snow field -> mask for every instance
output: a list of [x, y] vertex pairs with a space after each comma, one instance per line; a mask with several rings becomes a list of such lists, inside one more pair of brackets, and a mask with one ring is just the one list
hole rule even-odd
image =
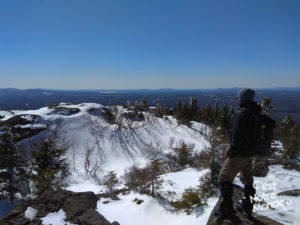
[[[176, 213], [172, 207], [164, 200], [152, 198], [151, 196], [143, 195], [137, 193], [131, 192], [125, 196], [121, 194], [117, 196], [121, 199], [116, 201], [103, 198], [97, 203], [97, 211], [103, 215], [107, 219], [111, 222], [116, 221], [123, 225], [151, 225], [155, 224], [166, 225], [181, 225], [186, 224], [193, 225], [206, 224], [212, 210], [219, 198], [213, 197], [208, 200], [208, 205], [202, 209], [189, 215], [183, 212]], [[170, 200], [180, 199], [185, 189], [191, 187], [196, 188], [199, 184], [199, 177], [203, 175], [207, 172], [206, 170], [200, 171], [189, 168], [182, 171], [165, 174], [160, 177], [164, 180], [162, 189], [157, 191]], [[167, 195], [167, 191], [176, 192], [176, 196], [171, 196]], [[134, 200], [137, 199], [144, 201], [139, 206]]]
[[[34, 129], [43, 127], [46, 123], [61, 119], [66, 129], [65, 138], [72, 140], [74, 144], [73, 148], [69, 149], [66, 155], [70, 164], [71, 172], [67, 189], [76, 192], [92, 191], [96, 194], [106, 192], [105, 187], [98, 184], [106, 173], [112, 170], [116, 172], [119, 178], [124, 174], [124, 170], [136, 163], [143, 168], [151, 159], [151, 150], [160, 153], [168, 153], [173, 151], [171, 147], [175, 147], [181, 140], [188, 144], [194, 145], [194, 152], [200, 152], [209, 145], [201, 133], [207, 129], [205, 125], [193, 121], [191, 128], [184, 125], [178, 126], [176, 119], [170, 116], [152, 119], [135, 129], [131, 129], [112, 124], [106, 121], [101, 113], [104, 106], [94, 103], [83, 103], [78, 105], [60, 104], [61, 107], [81, 109], [78, 113], [68, 115], [59, 113], [53, 109], [46, 107], [36, 110], [23, 111], [19, 110], [7, 111], [0, 111], [0, 115], [6, 116], [0, 120], [5, 120], [15, 115], [26, 114], [40, 115], [36, 122], [30, 125], [23, 125], [24, 128]], [[218, 199], [213, 197], [208, 200], [208, 206], [204, 210], [187, 215], [183, 212], [176, 213], [166, 202], [144, 195], [132, 192], [126, 195], [118, 195], [120, 201], [114, 201], [102, 198], [97, 204], [97, 210], [110, 221], [117, 221], [123, 225], [149, 225], [158, 224], [163, 225], [206, 224], [209, 216]], [[276, 199], [291, 203], [287, 206], [277, 208], [274, 210], [262, 210], [258, 213], [274, 219], [284, 224], [300, 224], [300, 202], [299, 197], [283, 196], [276, 196], [280, 192], [293, 189], [300, 189], [300, 173], [296, 171], [286, 170], [279, 166], [269, 166], [269, 172], [266, 177], [254, 177], [258, 185], [265, 183], [271, 187], [272, 182], [276, 184], [275, 189], [263, 189], [261, 185], [257, 190], [257, 196], [275, 193]], [[196, 188], [199, 184], [199, 177], [203, 176], [207, 171], [188, 168], [182, 171], [165, 174], [160, 176], [164, 181], [159, 192], [166, 200], [173, 201], [180, 198], [185, 189], [191, 187]], [[100, 164], [99, 177], [98, 181], [85, 174], [84, 167], [85, 154], [87, 145], [94, 147], [91, 159], [91, 165]], [[72, 224], [65, 222], [65, 213], [61, 210], [43, 218], [45, 224]], [[139, 206], [133, 201], [137, 198], [144, 201]], [[122, 106], [118, 106], [119, 113], [127, 111]], [[170, 147], [170, 140], [174, 139], [174, 144]], [[43, 132], [33, 138], [38, 138], [44, 134]], [[0, 201], [0, 216], [3, 208]], [[120, 183], [118, 188], [122, 188], [124, 184]], [[235, 179], [235, 183], [240, 183], [239, 179]], [[110, 202], [104, 204], [105, 200]], [[95, 109], [92, 113], [90, 109]]]
[[[257, 187], [256, 190], [256, 195], [263, 199], [266, 203], [274, 204], [275, 209], [263, 208], [256, 208], [258, 209], [257, 213], [264, 215], [282, 223], [288, 225], [300, 225], [300, 197], [286, 196], [282, 195], [278, 196], [277, 194], [284, 191], [296, 189], [300, 189], [300, 173], [295, 170], [288, 170], [284, 169], [282, 165], [273, 165], [269, 167], [269, 171], [266, 177], [254, 177], [254, 181]], [[242, 185], [241, 181], [237, 177], [234, 182], [238, 184]], [[282, 205], [278, 205], [281, 201]]]
[[[121, 195], [117, 196], [122, 200], [117, 201], [113, 201], [106, 204], [102, 203], [108, 199], [102, 199], [98, 202], [97, 207], [97, 211], [103, 215], [107, 219], [111, 222], [116, 221], [123, 225], [152, 225], [156, 224], [165, 225], [181, 225], [186, 224], [193, 225], [206, 224], [209, 217], [212, 209], [218, 200], [215, 198], [209, 200], [208, 203], [209, 206], [205, 208], [204, 212], [200, 215], [193, 214], [191, 215], [187, 215], [184, 213], [176, 213], [169, 209], [156, 199], [154, 199], [148, 196], [135, 193], [131, 193], [128, 195]], [[144, 202], [138, 205], [134, 202], [135, 197], [144, 201]]]
[[[200, 185], [199, 178], [205, 175], [208, 171], [208, 168], [200, 171], [192, 168], [188, 168], [184, 170], [179, 172], [174, 172], [165, 174], [160, 176], [160, 178], [164, 180], [163, 181], [162, 187], [159, 191], [160, 194], [166, 199], [170, 201], [174, 201], [180, 199], [186, 188], [192, 187], [195, 188]], [[171, 192], [175, 192], [175, 194], [173, 195], [167, 194]]]
[[41, 217], [42, 223], [44, 225], [76, 225], [69, 222], [65, 221], [66, 217], [65, 213], [62, 209], [57, 212], [51, 213], [50, 213], [46, 216], [42, 218]]

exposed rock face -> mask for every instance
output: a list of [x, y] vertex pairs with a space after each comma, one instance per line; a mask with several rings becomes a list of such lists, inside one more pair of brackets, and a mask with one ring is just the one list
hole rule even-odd
[[33, 128], [29, 126], [30, 127], [22, 127], [22, 125], [32, 125], [40, 119], [41, 119], [41, 116], [37, 115], [29, 114], [22, 114], [20, 115], [16, 115], [4, 121], [0, 121], [0, 127], [5, 126], [5, 127], [9, 127], [11, 128], [11, 132], [15, 135], [16, 141], [18, 142], [24, 139], [29, 138], [45, 130], [47, 126], [40, 124], [39, 128], [38, 126]]
[[[97, 206], [97, 202], [98, 200], [95, 194], [91, 192], [73, 193], [75, 192], [65, 191], [48, 192], [41, 195], [36, 199], [27, 201], [21, 204], [16, 207], [6, 216], [0, 221], [0, 225], [41, 225], [43, 220], [39, 219], [46, 216], [50, 213], [57, 212], [62, 208], [66, 215], [66, 221], [76, 224], [81, 225], [112, 225], [104, 217], [95, 210]], [[31, 207], [37, 210], [36, 218], [31, 221], [25, 217], [25, 212], [28, 207]], [[114, 221], [113, 225], [117, 225], [118, 223]]]
[[294, 196], [300, 196], [300, 189], [292, 189], [294, 190], [289, 190], [278, 193], [277, 195], [281, 195]]
[[[224, 222], [218, 223], [216, 218], [213, 214], [214, 211], [218, 209], [221, 202], [221, 197], [218, 202], [212, 212], [209, 218], [207, 225], [231, 225], [232, 223], [227, 220], [222, 221]], [[253, 214], [253, 215], [256, 219], [260, 220], [263, 224], [268, 225], [282, 225], [282, 224], [267, 217], [254, 213]], [[243, 195], [242, 191], [240, 189], [234, 188], [233, 200], [234, 204], [234, 206], [236, 202], [242, 199]], [[251, 221], [244, 216], [237, 210], [237, 215], [242, 221], [244, 223], [248, 225], [255, 225], [255, 223]]]
[[79, 110], [81, 109], [76, 108], [64, 107], [57, 106], [52, 108], [55, 109], [58, 114], [67, 116], [76, 114], [81, 111]]
[[40, 117], [39, 115], [23, 114], [19, 115], [16, 115], [4, 121], [2, 121], [0, 122], [0, 126], [7, 126], [24, 125], [29, 124], [36, 120], [36, 119]]

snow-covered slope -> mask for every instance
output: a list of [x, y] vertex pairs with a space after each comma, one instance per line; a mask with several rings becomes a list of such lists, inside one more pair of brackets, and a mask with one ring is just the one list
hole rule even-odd
[[[106, 107], [99, 104], [87, 103], [76, 105], [62, 103], [51, 108], [45, 107], [38, 110], [23, 111], [15, 110], [10, 112], [0, 111], [0, 115], [4, 116], [1, 120], [3, 121], [18, 115], [32, 122], [18, 127], [26, 128], [45, 127], [60, 121], [63, 131], [64, 139], [70, 140], [73, 144], [67, 153], [72, 175], [66, 189], [77, 192], [92, 191], [97, 194], [106, 191], [105, 187], [96, 182], [91, 176], [87, 176], [84, 169], [84, 165], [87, 148], [93, 148], [91, 160], [91, 167], [97, 163], [102, 166], [99, 175], [112, 170], [117, 173], [119, 178], [124, 173], [125, 169], [134, 164], [142, 166], [146, 164], [154, 157], [163, 153], [173, 152], [172, 148], [182, 141], [194, 146], [194, 152], [200, 152], [208, 145], [201, 133], [209, 128], [202, 124], [193, 122], [190, 127], [179, 125], [174, 117], [170, 116], [159, 118], [144, 112], [139, 112], [119, 106]], [[104, 198], [98, 204], [98, 211], [110, 220], [118, 220], [122, 224], [154, 224], [154, 221], [163, 216], [164, 220], [160, 224], [177, 224], [194, 224], [205, 223], [217, 199], [209, 200], [209, 207], [198, 215], [188, 216], [184, 213], [177, 214], [173, 211], [168, 211], [164, 205], [156, 199], [132, 193], [123, 197], [119, 196], [122, 200], [108, 204], [103, 204]], [[198, 171], [192, 168], [175, 173], [166, 174], [160, 177], [164, 180], [162, 186], [161, 195], [172, 200], [179, 199], [186, 188], [199, 186], [199, 178], [207, 171]], [[132, 201], [136, 197], [143, 199], [144, 203], [138, 205]], [[129, 206], [132, 210], [124, 214], [115, 213], [117, 209], [124, 212]], [[46, 131], [44, 131], [30, 139], [37, 139], [44, 135]], [[37, 119], [31, 119], [29, 115], [38, 115]], [[138, 220], [133, 219], [137, 214], [141, 215]], [[112, 113], [114, 118], [110, 119], [108, 111]], [[21, 143], [26, 144], [29, 139], [25, 139]], [[167, 193], [172, 192], [176, 194], [171, 196]], [[121, 182], [119, 188], [124, 187]]]
[[[147, 113], [136, 112], [121, 106], [105, 106], [93, 103], [84, 103], [77, 105], [62, 103], [55, 106], [42, 108], [38, 110], [20, 111], [21, 110], [0, 111], [0, 122], [17, 116], [30, 122], [20, 125], [14, 125], [21, 128], [42, 129], [61, 120], [64, 139], [73, 142], [67, 153], [67, 157], [70, 164], [71, 174], [66, 189], [76, 192], [92, 191], [96, 194], [106, 191], [105, 187], [101, 185], [93, 178], [85, 173], [84, 165], [87, 149], [93, 149], [91, 157], [91, 167], [97, 164], [101, 169], [97, 172], [102, 176], [107, 172], [113, 170], [118, 174], [118, 179], [123, 174], [125, 169], [134, 164], [145, 165], [152, 158], [163, 153], [173, 152], [172, 147], [174, 147], [181, 141], [194, 145], [194, 151], [201, 152], [209, 145], [202, 134], [208, 128], [202, 124], [193, 122], [190, 127], [183, 125], [179, 125], [174, 117], [170, 116], [159, 118]], [[101, 198], [97, 205], [97, 210], [110, 221], [119, 220], [120, 224], [141, 225], [148, 225], [155, 224], [158, 220], [160, 225], [205, 224], [212, 210], [218, 199], [213, 197], [208, 200], [208, 205], [202, 212], [194, 212], [190, 216], [182, 212], [177, 213], [164, 202], [146, 195], [131, 192], [124, 195], [117, 195], [121, 199], [115, 202], [110, 199]], [[300, 189], [300, 177], [299, 172], [284, 169], [280, 166], [270, 166], [268, 176], [260, 178], [256, 177], [253, 179], [260, 185], [257, 191], [258, 196], [275, 193], [275, 199], [282, 199], [291, 204], [284, 207], [279, 207], [274, 210], [262, 210], [258, 212], [286, 224], [297, 224], [299, 220], [299, 197], [283, 196], [277, 197], [277, 193], [292, 189]], [[158, 191], [164, 199], [172, 201], [179, 199], [186, 188], [199, 186], [199, 178], [205, 174], [206, 170], [199, 171], [195, 169], [188, 168], [180, 171], [159, 176], [163, 179], [162, 188]], [[278, 186], [273, 190], [266, 190], [261, 187], [263, 183], [267, 184], [274, 183]], [[55, 216], [64, 223], [64, 212], [59, 212], [50, 216], [45, 219]], [[37, 139], [46, 134], [45, 130], [30, 139]], [[133, 200], [142, 199], [143, 203], [139, 205]], [[29, 139], [25, 139], [21, 142], [25, 145]], [[120, 183], [118, 188], [123, 188], [124, 184]], [[239, 184], [239, 178], [234, 181]]]
[[[38, 110], [21, 111], [15, 110], [10, 112], [0, 111], [0, 115], [3, 115], [2, 121], [10, 118], [16, 115], [26, 115], [31, 114], [40, 116], [33, 124], [22, 125], [23, 128], [28, 127], [32, 128], [45, 126], [58, 120], [62, 121], [65, 139], [72, 141], [73, 145], [67, 153], [70, 163], [75, 166], [76, 171], [80, 176], [84, 176], [84, 162], [87, 148], [93, 148], [91, 163], [92, 166], [98, 163], [104, 171], [114, 170], [119, 175], [123, 173], [125, 168], [134, 164], [134, 163], [145, 164], [156, 154], [171, 151], [171, 147], [176, 145], [182, 140], [189, 144], [194, 144], [194, 151], [202, 151], [207, 144], [201, 133], [206, 128], [204, 124], [196, 123], [192, 123], [193, 129], [183, 125], [178, 126], [176, 119], [170, 116], [159, 118], [147, 113], [142, 113], [141, 119], [137, 119], [136, 115], [133, 120], [127, 118], [135, 111], [124, 108], [121, 106], [105, 107], [99, 104], [91, 103], [86, 103], [75, 105], [61, 103], [61, 104], [51, 108], [45, 107]], [[115, 118], [112, 120], [107, 119], [107, 111], [111, 112]], [[68, 109], [78, 109], [78, 112], [68, 112]]]

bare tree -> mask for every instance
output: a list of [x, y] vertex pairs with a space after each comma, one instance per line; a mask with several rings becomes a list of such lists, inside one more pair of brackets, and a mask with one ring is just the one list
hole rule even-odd
[[75, 172], [77, 173], [76, 166], [76, 151], [77, 147], [76, 145], [75, 147], [75, 142], [72, 143], [74, 143], [71, 147], [72, 153], [72, 166]]
[[143, 152], [145, 152], [147, 156], [147, 157], [154, 158], [162, 158], [164, 156], [163, 151], [163, 150], [162, 146], [158, 143], [156, 141], [155, 146], [151, 141], [150, 144], [147, 145], [143, 150]]
[[95, 178], [97, 177], [97, 173], [98, 173], [101, 167], [100, 168], [100, 163], [97, 159], [93, 165], [92, 163], [92, 159], [94, 151], [96, 147], [96, 145], [95, 144], [91, 144], [88, 140], [85, 145], [85, 158], [84, 165], [85, 173], [86, 175], [90, 175]]
[[114, 117], [114, 121], [116, 125], [117, 124], [120, 127], [124, 127], [123, 117], [121, 112], [118, 108], [117, 106], [113, 106], [111, 110], [112, 113]]
[[169, 142], [169, 148], [172, 149], [175, 142], [175, 138], [174, 137], [170, 137]]
[[68, 129], [64, 123], [63, 124], [63, 120], [58, 119], [53, 122], [55, 123], [49, 123], [48, 122], [46, 132], [47, 130], [46, 138], [49, 140], [53, 140], [54, 143], [56, 148], [60, 148], [69, 149], [74, 146], [74, 140], [70, 138], [66, 135], [64, 135], [68, 133]]
[[91, 145], [90, 142], [87, 141], [85, 145], [85, 156], [84, 167], [86, 175], [90, 174], [91, 168], [91, 160], [95, 146]]

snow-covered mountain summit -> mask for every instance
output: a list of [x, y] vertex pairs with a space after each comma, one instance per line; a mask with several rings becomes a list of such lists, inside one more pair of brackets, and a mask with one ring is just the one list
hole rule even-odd
[[[57, 126], [61, 132], [61, 139], [67, 143], [68, 149], [66, 154], [70, 167], [71, 175], [68, 180], [65, 189], [75, 192], [84, 192], [91, 191], [100, 196], [106, 191], [106, 187], [103, 183], [103, 175], [110, 171], [115, 171], [119, 179], [124, 173], [125, 169], [133, 165], [144, 166], [154, 158], [163, 159], [166, 155], [174, 153], [174, 149], [183, 141], [193, 148], [193, 152], [201, 152], [210, 147], [206, 135], [210, 132], [210, 128], [203, 124], [192, 121], [189, 126], [180, 124], [173, 116], [166, 116], [158, 117], [152, 112], [142, 112], [131, 107], [115, 106], [105, 106], [94, 103], [84, 103], [76, 105], [65, 103], [61, 103], [35, 110], [26, 110], [0, 111], [0, 132], [3, 127], [9, 126], [19, 139], [19, 144], [26, 146], [32, 141], [38, 140], [47, 134], [47, 127]], [[190, 188], [197, 188], [202, 182], [198, 180], [206, 175], [209, 170], [208, 168], [184, 168], [159, 175], [162, 182], [158, 191], [159, 199], [133, 191], [128, 191], [124, 194], [118, 193], [118, 201], [102, 195], [98, 200], [95, 210], [104, 216], [110, 222], [117, 221], [124, 225], [150, 225], [158, 223], [162, 225], [206, 224], [212, 211], [218, 200], [217, 196], [213, 196], [208, 199], [205, 207], [195, 210], [189, 215], [181, 211], [176, 213], [169, 203], [180, 199], [185, 191]], [[257, 213], [274, 219], [284, 224], [296, 224], [299, 219], [299, 197], [286, 195], [287, 191], [300, 189], [300, 181], [299, 170], [292, 170], [274, 162], [268, 166], [265, 174], [260, 177], [254, 177], [254, 181], [267, 184], [276, 182], [277, 187], [274, 193], [279, 201], [289, 202], [289, 206], [268, 210], [262, 210]], [[45, 224], [65, 224], [67, 219], [64, 212], [60, 210], [56, 214], [50, 213], [44, 218]], [[256, 192], [261, 196], [270, 192], [261, 188]], [[124, 189], [124, 179], [117, 185], [116, 189], [120, 190]], [[91, 175], [96, 171], [100, 177], [96, 179]], [[240, 184], [238, 178], [234, 182]], [[89, 165], [85, 162], [88, 157]], [[7, 208], [5, 203], [2, 208]], [[53, 221], [62, 221], [57, 223]]]
[[[72, 142], [72, 147], [68, 150], [67, 154], [70, 161], [78, 172], [83, 172], [85, 158], [87, 149], [92, 149], [91, 156], [91, 165], [98, 163], [105, 170], [115, 170], [119, 175], [123, 173], [125, 168], [134, 164], [138, 163], [142, 166], [157, 154], [166, 153], [170, 152], [174, 146], [181, 141], [194, 146], [194, 150], [199, 152], [203, 150], [207, 144], [202, 134], [203, 130], [208, 128], [204, 125], [199, 123], [193, 122], [190, 127], [183, 125], [178, 125], [177, 120], [171, 116], [165, 116], [161, 118], [155, 116], [151, 113], [143, 112], [121, 106], [105, 106], [93, 103], [84, 103], [76, 105], [65, 103], [50, 106], [35, 110], [22, 111], [18, 110], [8, 111], [0, 111], [1, 119], [0, 121], [8, 123], [16, 129], [28, 131], [37, 130], [41, 131], [34, 139], [44, 135], [46, 127], [59, 121], [64, 131], [64, 138]], [[26, 139], [21, 142], [26, 142]]]

